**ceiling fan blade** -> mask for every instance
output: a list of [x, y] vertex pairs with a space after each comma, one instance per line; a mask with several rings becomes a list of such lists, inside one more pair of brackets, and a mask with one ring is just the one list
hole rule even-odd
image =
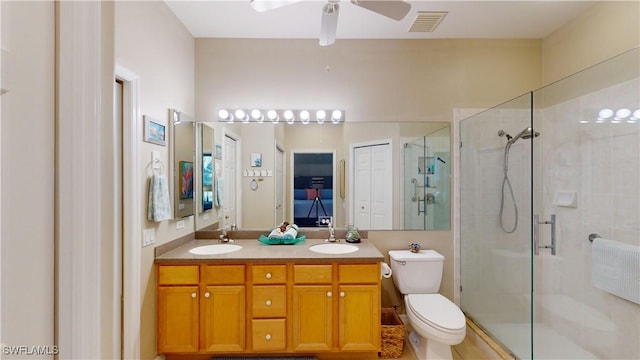
[[411, 8], [410, 4], [402, 0], [351, 0], [351, 3], [395, 20], [401, 20], [407, 15]]
[[299, 0], [250, 0], [250, 3], [253, 9], [259, 12], [267, 11], [285, 6], [291, 4], [301, 1]]
[[339, 5], [338, 3], [327, 3], [323, 8], [321, 23], [321, 29], [320, 33], [319, 42], [320, 46], [327, 46], [333, 44], [335, 41], [337, 26], [338, 23]]

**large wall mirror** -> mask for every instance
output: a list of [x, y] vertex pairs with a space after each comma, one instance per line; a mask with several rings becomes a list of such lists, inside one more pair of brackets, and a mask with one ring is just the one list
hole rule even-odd
[[[232, 132], [241, 145], [237, 152], [235, 166], [237, 177], [235, 185], [239, 201], [234, 210], [235, 225], [242, 229], [268, 230], [282, 220], [299, 223], [304, 227], [325, 226], [320, 217], [331, 216], [335, 226], [340, 229], [352, 224], [363, 230], [447, 230], [451, 228], [451, 161], [450, 124], [442, 122], [417, 123], [413, 122], [362, 122], [334, 124], [238, 123], [210, 122], [217, 135]], [[311, 160], [297, 163], [294, 154], [328, 154], [332, 155], [330, 180], [324, 175], [296, 175], [295, 170], [311, 166]], [[302, 210], [296, 208], [296, 203], [302, 201], [319, 205], [312, 193], [315, 189], [325, 209], [320, 206], [316, 217], [316, 207]], [[224, 224], [224, 211], [213, 211], [220, 224]], [[260, 154], [261, 166], [256, 168], [251, 157]], [[196, 229], [202, 228], [201, 220], [196, 217]], [[207, 150], [199, 150], [201, 157]], [[227, 169], [227, 165], [221, 164], [221, 168]]]
[[196, 195], [194, 180], [195, 173], [199, 173], [195, 167], [195, 123], [192, 117], [174, 109], [170, 109], [170, 118], [172, 122], [170, 137], [172, 146], [171, 157], [171, 166], [173, 177], [172, 191], [173, 195], [172, 198], [174, 206], [174, 218], [177, 219], [190, 216], [194, 214], [194, 199]]

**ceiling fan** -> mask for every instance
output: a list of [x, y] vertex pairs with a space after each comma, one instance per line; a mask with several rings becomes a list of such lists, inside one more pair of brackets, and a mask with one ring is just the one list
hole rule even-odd
[[[411, 5], [403, 0], [351, 0], [351, 3], [358, 6], [395, 20], [401, 20], [407, 15], [411, 7]], [[319, 39], [320, 46], [327, 46], [333, 44], [335, 40], [340, 5], [339, 4], [340, 0], [328, 0], [323, 7], [322, 12], [321, 29]], [[301, 1], [302, 0], [250, 0], [251, 6], [257, 11], [261, 12], [274, 9]]]

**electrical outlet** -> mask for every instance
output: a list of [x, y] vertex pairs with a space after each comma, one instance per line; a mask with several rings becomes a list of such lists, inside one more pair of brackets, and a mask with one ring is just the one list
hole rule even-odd
[[151, 228], [152, 229], [145, 229], [143, 232], [143, 247], [153, 244], [155, 241], [155, 229]]
[[176, 229], [180, 229], [184, 228], [185, 224], [184, 225], [184, 220], [180, 220], [176, 222]]

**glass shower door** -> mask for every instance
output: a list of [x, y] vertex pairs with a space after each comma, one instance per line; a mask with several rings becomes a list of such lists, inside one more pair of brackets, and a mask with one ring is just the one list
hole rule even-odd
[[532, 313], [531, 309], [532, 297], [532, 141], [526, 130], [532, 127], [531, 108], [531, 94], [526, 94], [462, 121], [460, 127], [460, 226], [461, 268], [461, 309], [475, 322], [519, 358], [532, 358]]

